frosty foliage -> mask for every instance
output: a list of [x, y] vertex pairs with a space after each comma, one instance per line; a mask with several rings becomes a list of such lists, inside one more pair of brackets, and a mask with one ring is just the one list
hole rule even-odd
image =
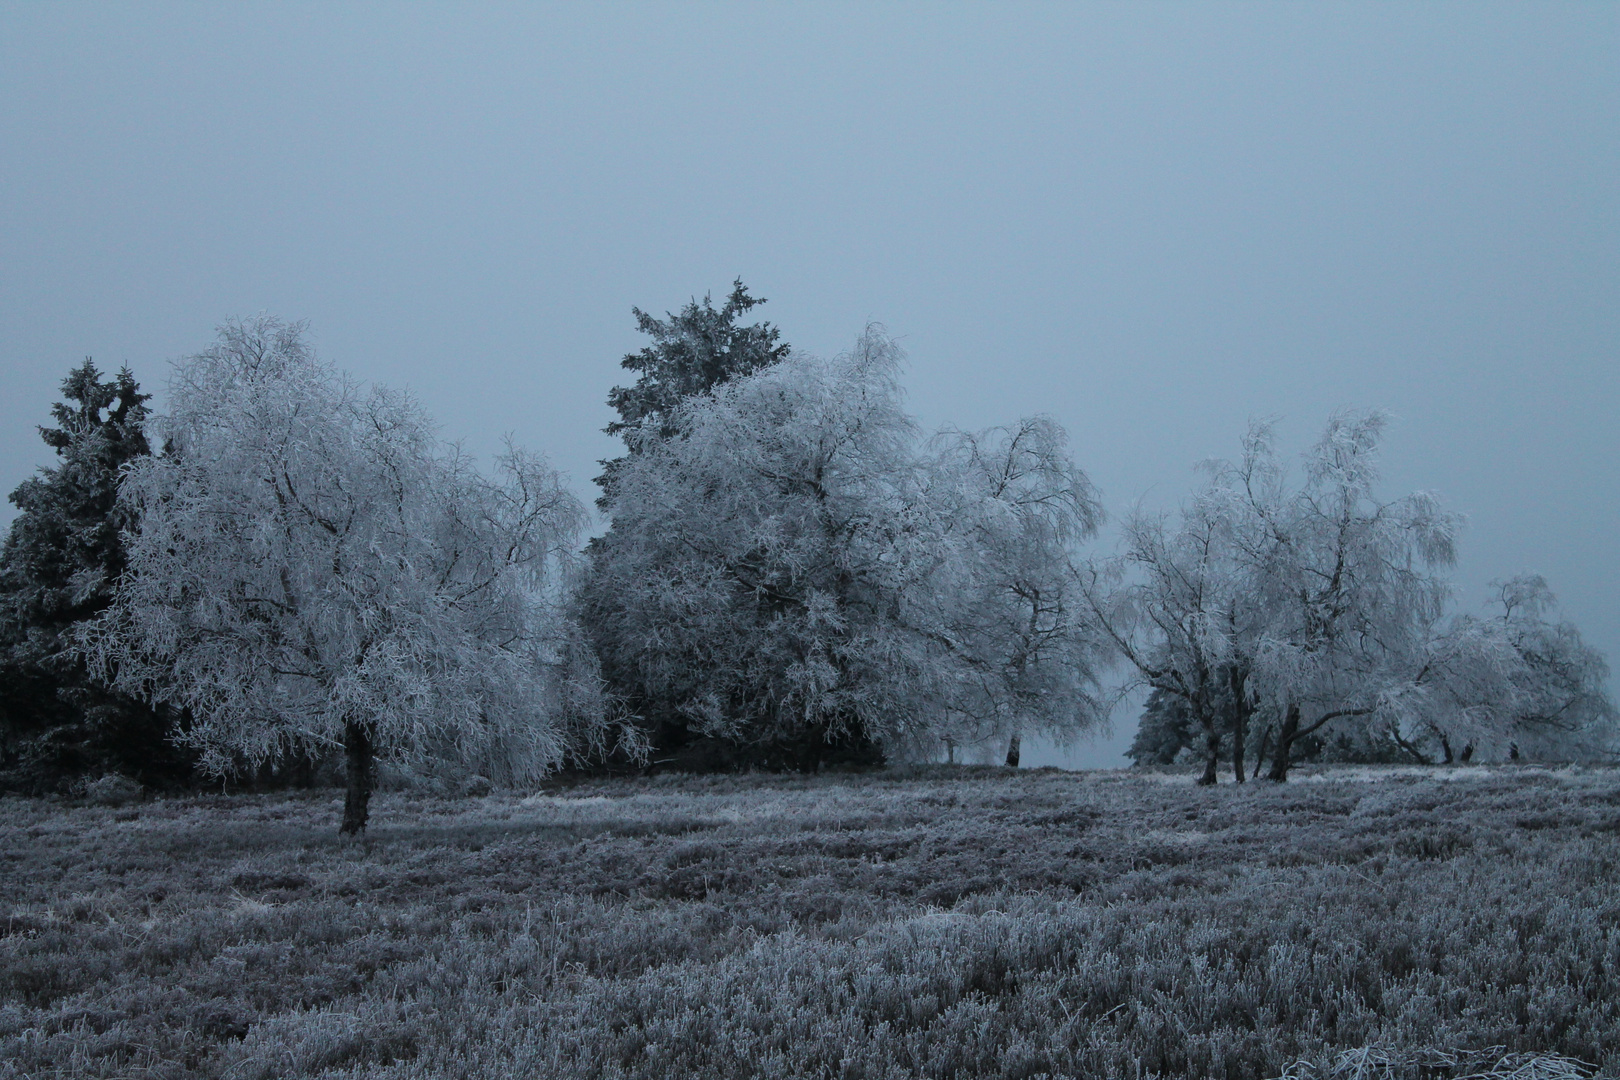
[[950, 430], [926, 447], [899, 401], [897, 347], [872, 327], [850, 352], [830, 362], [798, 354], [683, 401], [660, 429], [629, 433], [633, 450], [616, 476], [610, 532], [599, 547], [583, 603], [605, 670], [641, 702], [663, 703], [701, 732], [746, 742], [829, 740], [853, 733], [896, 748], [1026, 725], [1062, 734], [1094, 722], [1093, 637], [1074, 617], [1069, 557], [1074, 544], [1094, 531], [1099, 514], [1089, 483], [1067, 458], [1062, 430], [1044, 417], [977, 435]]
[[1251, 645], [1257, 632], [1260, 610], [1254, 603], [1234, 535], [1238, 525], [1229, 503], [1206, 492], [1184, 507], [1178, 523], [1166, 515], [1132, 514], [1122, 525], [1123, 554], [1116, 559], [1088, 565], [1081, 580], [1093, 614], [1138, 681], [1149, 687], [1159, 702], [1181, 714], [1201, 732], [1206, 749], [1206, 782], [1212, 782], [1221, 728], [1220, 714], [1234, 680], [1245, 681], [1252, 671]]
[[1258, 425], [1250, 432], [1241, 464], [1214, 467], [1211, 494], [1229, 504], [1237, 522], [1238, 555], [1260, 610], [1252, 643], [1257, 689], [1282, 716], [1275, 778], [1285, 776], [1292, 741], [1342, 718], [1362, 722], [1388, 703], [1413, 672], [1427, 644], [1427, 630], [1440, 615], [1449, 595], [1449, 583], [1438, 571], [1453, 564], [1460, 517], [1443, 511], [1434, 495], [1423, 491], [1385, 502], [1376, 496], [1378, 444], [1387, 421], [1382, 413], [1336, 415], [1306, 456], [1304, 483], [1289, 492], [1268, 429]]
[[1602, 655], [1585, 643], [1576, 627], [1566, 621], [1548, 621], [1557, 601], [1540, 575], [1524, 575], [1494, 583], [1491, 602], [1483, 615], [1460, 615], [1436, 627], [1420, 668], [1400, 702], [1384, 716], [1388, 736], [1420, 759], [1497, 758], [1511, 754], [1535, 758], [1590, 759], [1614, 755], [1619, 748], [1620, 718], [1604, 687], [1609, 672]]
[[[725, 303], [717, 310], [709, 297], [688, 303], [679, 313], [670, 313], [660, 320], [637, 308], [632, 309], [639, 331], [651, 338], [651, 344], [622, 358], [621, 367], [638, 375], [633, 385], [613, 387], [607, 402], [620, 416], [604, 429], [607, 434], [625, 436], [633, 454], [647, 432], [672, 435], [671, 417], [683, 400], [707, 392], [720, 384], [779, 362], [790, 352], [778, 329], [767, 322], [738, 326], [739, 317], [767, 301], [751, 296], [742, 281], [737, 278]], [[597, 481], [604, 491], [597, 504], [605, 510], [611, 503], [614, 477], [623, 464], [623, 458], [602, 462], [605, 471]]]
[[485, 477], [458, 451], [444, 447], [415, 401], [399, 391], [361, 388], [315, 358], [295, 324], [262, 317], [224, 325], [213, 348], [176, 364], [171, 390], [172, 411], [158, 423], [165, 450], [130, 467], [121, 494], [139, 520], [128, 536], [128, 569], [116, 602], [84, 640], [90, 656], [123, 687], [184, 708], [190, 719], [179, 737], [202, 750], [204, 766], [216, 771], [343, 744], [346, 731], [360, 730], [379, 753], [403, 761], [450, 754], [505, 779], [533, 776], [563, 756], [569, 736], [601, 735], [591, 673], [578, 670], [585, 653], [558, 614], [560, 588], [585, 510], [545, 463], [511, 447], [499, 461], [498, 479]]
[[1553, 600], [1540, 578], [1519, 578], [1500, 585], [1497, 615], [1445, 619], [1459, 520], [1426, 491], [1385, 502], [1376, 492], [1378, 447], [1387, 418], [1374, 413], [1336, 415], [1305, 457], [1303, 479], [1292, 485], [1278, 457], [1270, 424], [1252, 425], [1238, 460], [1205, 463], [1206, 483], [1175, 517], [1137, 514], [1125, 522], [1123, 556], [1089, 568], [1084, 580], [1091, 607], [1138, 679], [1198, 725], [1205, 738], [1206, 782], [1214, 782], [1217, 749], [1228, 732], [1240, 774], [1249, 719], [1265, 725], [1261, 746], [1273, 750], [1272, 778], [1285, 779], [1296, 746], [1313, 735], [1376, 757], [1385, 749], [1420, 760], [1487, 755], [1590, 756], [1612, 738], [1615, 710], [1601, 688], [1607, 669], [1572, 626], [1544, 620]]
[[1026, 724], [1061, 740], [1098, 723], [1108, 713], [1097, 683], [1097, 670], [1105, 645], [1077, 589], [1074, 555], [1078, 544], [1094, 536], [1103, 514], [1090, 481], [1068, 456], [1066, 432], [1050, 417], [1038, 416], [976, 434], [949, 429], [932, 440], [929, 496], [944, 509], [942, 549], [956, 552], [960, 590], [952, 599], [951, 634], [972, 674], [954, 708], [969, 742]]

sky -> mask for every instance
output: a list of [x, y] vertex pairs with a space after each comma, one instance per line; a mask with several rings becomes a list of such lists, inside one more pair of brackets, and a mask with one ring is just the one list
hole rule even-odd
[[[908, 351], [907, 400], [925, 426], [985, 427], [1041, 411], [1058, 418], [1115, 519], [1137, 506], [1172, 508], [1192, 489], [1196, 461], [1234, 454], [1250, 418], [1276, 417], [1288, 452], [1301, 452], [1336, 409], [1380, 407], [1395, 417], [1384, 447], [1385, 493], [1433, 490], [1469, 519], [1455, 576], [1460, 604], [1476, 607], [1492, 578], [1542, 572], [1589, 641], [1620, 660], [1620, 4], [715, 4], [441, 5], [0, 4], [0, 483], [7, 492], [51, 457], [38, 435], [66, 371], [88, 355], [106, 370], [127, 362], [161, 405], [169, 361], [206, 348], [221, 320], [262, 311], [307, 321], [321, 356], [358, 377], [412, 389], [444, 431], [487, 460], [507, 432], [563, 469], [588, 499], [597, 460], [615, 454], [605, 397], [639, 339], [630, 308], [661, 314], [743, 279], [794, 348], [831, 355], [880, 321]], [[1036, 747], [1025, 763], [1116, 764], [1133, 722], [1123, 711], [1112, 736], [1067, 753]]]

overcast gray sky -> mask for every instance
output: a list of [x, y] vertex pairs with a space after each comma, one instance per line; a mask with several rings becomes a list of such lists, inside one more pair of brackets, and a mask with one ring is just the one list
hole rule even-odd
[[[1385, 406], [1398, 418], [1385, 445], [1389, 493], [1431, 488], [1471, 519], [1456, 580], [1470, 605], [1494, 576], [1541, 571], [1588, 638], [1620, 662], [1620, 4], [1230, 5], [210, 5], [2, 4], [0, 12], [0, 484], [7, 492], [50, 456], [37, 437], [64, 371], [87, 354], [161, 392], [169, 359], [206, 347], [219, 320], [262, 310], [308, 320], [322, 355], [359, 376], [413, 388], [451, 436], [487, 456], [503, 431], [550, 457], [588, 498], [620, 356], [639, 345], [629, 307], [662, 312], [744, 277], [793, 346], [827, 354], [845, 347], [869, 319], [884, 322], [911, 354], [907, 391], [923, 422], [983, 426], [1041, 410], [1057, 416], [1115, 515], [1138, 501], [1171, 506], [1189, 489], [1197, 459], [1232, 453], [1250, 416], [1279, 415], [1290, 448], [1301, 449], [1335, 408]], [[1069, 760], [1113, 761], [1118, 740]]]

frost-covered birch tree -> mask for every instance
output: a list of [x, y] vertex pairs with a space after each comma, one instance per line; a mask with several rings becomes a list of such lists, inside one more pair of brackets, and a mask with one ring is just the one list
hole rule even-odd
[[1586, 644], [1574, 624], [1548, 618], [1557, 603], [1545, 580], [1538, 575], [1523, 575], [1493, 583], [1491, 604], [1483, 615], [1459, 615], [1438, 626], [1405, 692], [1393, 697], [1377, 730], [1416, 761], [1467, 762], [1475, 756], [1581, 760], [1612, 758], [1620, 748], [1620, 716], [1605, 687], [1609, 671], [1602, 655]]
[[1337, 722], [1365, 726], [1396, 700], [1421, 662], [1430, 628], [1444, 611], [1451, 589], [1440, 572], [1454, 563], [1459, 517], [1443, 510], [1433, 493], [1418, 492], [1386, 502], [1376, 497], [1378, 447], [1387, 419], [1381, 412], [1336, 415], [1306, 456], [1304, 482], [1290, 493], [1281, 483], [1254, 485], [1248, 475], [1282, 476], [1267, 429], [1255, 429], [1242, 471], [1229, 472], [1223, 489], [1244, 515], [1239, 555], [1251, 569], [1252, 596], [1265, 607], [1262, 628], [1253, 648], [1256, 687], [1279, 718], [1270, 779], [1286, 780], [1297, 741]]
[[[1082, 572], [1083, 592], [1096, 619], [1131, 672], [1130, 680], [1174, 701], [1196, 727], [1204, 743], [1202, 784], [1215, 784], [1223, 731], [1228, 725], [1224, 715], [1234, 698], [1249, 707], [1253, 644], [1260, 612], [1253, 602], [1250, 568], [1239, 557], [1225, 503], [1204, 492], [1184, 506], [1176, 517], [1137, 512], [1123, 522], [1121, 556], [1086, 566]], [[1235, 778], [1243, 780], [1242, 740], [1236, 738]]]
[[262, 317], [226, 325], [213, 348], [176, 364], [168, 413], [157, 426], [165, 452], [136, 462], [125, 476], [122, 495], [138, 522], [126, 538], [128, 567], [118, 598], [85, 639], [87, 651], [120, 686], [184, 709], [190, 718], [179, 737], [202, 751], [204, 766], [221, 773], [294, 752], [342, 747], [349, 772], [343, 832], [365, 828], [376, 754], [407, 762], [449, 753], [513, 779], [534, 775], [562, 757], [569, 734], [599, 735], [590, 671], [569, 670], [584, 655], [558, 614], [559, 579], [579, 534], [585, 511], [551, 468], [515, 448], [501, 458], [496, 480], [480, 474], [465, 455], [442, 445], [420, 407], [400, 391], [361, 388], [315, 358], [296, 325]]
[[1064, 429], [1048, 416], [1034, 416], [1013, 425], [975, 433], [949, 429], [934, 438], [927, 493], [937, 508], [932, 517], [941, 523], [940, 550], [955, 555], [955, 586], [946, 599], [951, 638], [968, 674], [954, 709], [965, 730], [955, 737], [970, 743], [993, 733], [1010, 739], [1009, 764], [1016, 764], [1018, 740], [1026, 729], [1064, 737], [1102, 723], [1107, 713], [1097, 678], [1108, 648], [1081, 594], [1075, 574], [1079, 545], [1094, 536], [1103, 514], [1090, 480], [1070, 459]]
[[1126, 523], [1124, 556], [1090, 571], [1088, 595], [1118, 649], [1143, 683], [1180, 700], [1207, 740], [1203, 783], [1213, 783], [1223, 717], [1232, 734], [1235, 773], [1241, 779], [1249, 719], [1261, 711], [1279, 718], [1272, 736], [1271, 780], [1285, 781], [1299, 741], [1339, 723], [1365, 726], [1397, 700], [1421, 662], [1430, 628], [1443, 612], [1449, 588], [1437, 571], [1452, 562], [1457, 518], [1442, 511], [1433, 495], [1421, 492], [1385, 503], [1375, 496], [1377, 445], [1386, 420], [1378, 413], [1336, 416], [1306, 456], [1304, 480], [1290, 487], [1267, 423], [1251, 426], [1240, 460], [1205, 463], [1206, 483], [1172, 524], [1169, 518], [1138, 515]]

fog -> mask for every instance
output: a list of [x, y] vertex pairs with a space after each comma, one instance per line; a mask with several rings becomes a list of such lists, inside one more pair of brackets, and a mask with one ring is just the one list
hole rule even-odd
[[[0, 484], [7, 492], [51, 456], [37, 435], [67, 369], [88, 354], [106, 370], [125, 362], [160, 396], [169, 359], [204, 348], [222, 318], [261, 311], [307, 320], [322, 356], [360, 376], [414, 389], [451, 437], [487, 458], [507, 431], [567, 471], [582, 496], [615, 443], [601, 432], [621, 355], [639, 346], [630, 307], [661, 313], [743, 278], [794, 347], [832, 354], [880, 320], [909, 352], [908, 402], [926, 423], [978, 427], [1044, 411], [1062, 421], [1112, 515], [1180, 500], [1199, 459], [1233, 453], [1250, 417], [1279, 416], [1285, 445], [1301, 449], [1337, 408], [1384, 406], [1396, 417], [1386, 444], [1386, 493], [1432, 488], [1470, 519], [1456, 576], [1461, 602], [1475, 606], [1493, 577], [1542, 572], [1589, 641], [1620, 662], [1620, 356], [1620, 9], [1612, 5], [1236, 6], [585, 6], [559, 8], [3, 5], [0, 20]], [[1026, 747], [1024, 763], [1115, 764], [1133, 720], [1126, 709], [1113, 739], [1068, 752]]]

